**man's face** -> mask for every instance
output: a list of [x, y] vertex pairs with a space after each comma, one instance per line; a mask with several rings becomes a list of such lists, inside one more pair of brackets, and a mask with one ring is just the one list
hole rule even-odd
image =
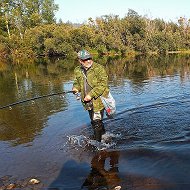
[[91, 67], [91, 66], [93, 62], [91, 59], [83, 60], [80, 59], [79, 61], [83, 66], [83, 67], [87, 68]]

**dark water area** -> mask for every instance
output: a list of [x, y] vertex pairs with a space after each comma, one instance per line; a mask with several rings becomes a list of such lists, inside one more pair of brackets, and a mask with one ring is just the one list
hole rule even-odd
[[[63, 96], [54, 96], [24, 103], [5, 109], [0, 109], [0, 188], [5, 189], [11, 183], [15, 184], [15, 189], [49, 189], [70, 190], [87, 189], [91, 190], [100, 189], [154, 190], [188, 190], [190, 186], [190, 85], [190, 56], [182, 56], [152, 57], [146, 58], [140, 57], [130, 60], [121, 58], [113, 59], [100, 58], [95, 61], [104, 65], [109, 75], [109, 85], [117, 104], [117, 113], [113, 119], [104, 118], [106, 132], [103, 143], [98, 143], [91, 140], [92, 131], [88, 114], [84, 110], [73, 94], [67, 94]], [[70, 90], [72, 86], [73, 76], [73, 70], [76, 65], [75, 61], [63, 60], [58, 60], [47, 63], [38, 62], [34, 65], [17, 65], [0, 67], [0, 107], [10, 103], [41, 95]], [[40, 184], [32, 185], [27, 182], [33, 178], [40, 180]]]

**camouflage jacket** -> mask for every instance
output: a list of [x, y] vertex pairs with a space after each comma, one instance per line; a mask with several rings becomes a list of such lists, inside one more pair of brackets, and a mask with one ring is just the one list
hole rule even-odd
[[[102, 96], [107, 97], [109, 92], [108, 81], [108, 77], [105, 70], [103, 66], [94, 62], [93, 62], [92, 66], [88, 69], [86, 75], [88, 83], [92, 89], [90, 91], [88, 94], [89, 95], [92, 97], [93, 107], [94, 111], [96, 112], [102, 110], [104, 107], [100, 98], [100, 96]], [[75, 77], [73, 85], [73, 87], [77, 88], [81, 94], [81, 100], [85, 108], [84, 100], [85, 94], [84, 83], [85, 77], [81, 68], [81, 66], [79, 66], [75, 68], [74, 73]]]

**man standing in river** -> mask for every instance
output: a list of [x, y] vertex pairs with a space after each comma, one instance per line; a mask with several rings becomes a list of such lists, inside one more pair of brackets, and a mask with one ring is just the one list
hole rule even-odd
[[82, 50], [78, 52], [78, 57], [80, 64], [80, 66], [75, 67], [74, 73], [75, 77], [72, 90], [76, 93], [80, 92], [81, 94], [81, 101], [85, 109], [88, 110], [91, 121], [91, 124], [94, 131], [94, 136], [97, 141], [101, 142], [102, 135], [105, 133], [105, 130], [103, 122], [104, 108], [104, 106], [101, 100], [100, 96], [107, 97], [109, 92], [108, 81], [108, 77], [105, 70], [103, 66], [99, 64], [94, 62], [91, 55], [88, 51], [84, 50]]

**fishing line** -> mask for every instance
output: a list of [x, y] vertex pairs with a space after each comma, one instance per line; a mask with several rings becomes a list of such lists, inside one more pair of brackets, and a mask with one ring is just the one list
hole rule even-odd
[[24, 103], [26, 102], [35, 100], [47, 97], [58, 95], [70, 93], [73, 93], [73, 91], [66, 91], [64, 92], [52, 93], [50, 94], [39, 96], [23, 100], [12, 103], [4, 106], [1, 106], [0, 109], [11, 108], [13, 106]]

